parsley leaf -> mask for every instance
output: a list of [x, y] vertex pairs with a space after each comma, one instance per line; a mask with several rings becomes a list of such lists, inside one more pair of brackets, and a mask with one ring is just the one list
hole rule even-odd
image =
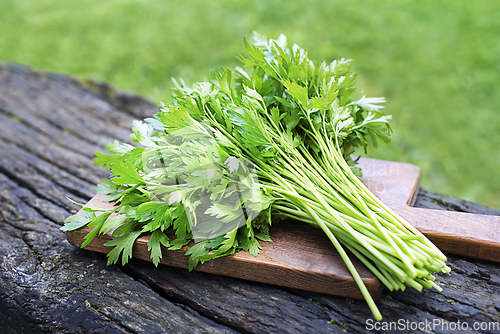
[[121, 253], [123, 252], [122, 257], [122, 265], [125, 265], [132, 256], [133, 246], [137, 238], [141, 235], [142, 231], [134, 231], [136, 232], [131, 232], [118, 237], [116, 237], [106, 242], [104, 245], [110, 247], [114, 247], [108, 254], [108, 259], [107, 263], [108, 265], [117, 263], [119, 259]]
[[85, 216], [70, 216], [61, 230], [68, 231], [87, 226], [93, 229], [85, 236], [84, 247], [99, 233], [109, 233], [113, 238], [105, 244], [112, 248], [108, 254], [108, 263], [117, 263], [120, 257], [123, 265], [131, 258], [134, 242], [142, 235], [149, 235], [148, 249], [154, 264], [160, 263], [164, 251], [180, 249], [194, 240], [196, 244], [187, 251], [189, 269], [193, 270], [199, 263], [244, 250], [257, 257], [262, 247], [259, 241], [270, 242], [269, 228], [281, 220], [294, 219], [320, 227], [331, 241], [355, 279], [377, 320], [381, 319], [380, 313], [364, 286], [345, 249], [349, 250], [372, 270], [390, 290], [400, 289], [406, 284], [418, 288], [432, 286], [433, 271], [449, 271], [443, 254], [408, 223], [396, 215], [368, 190], [359, 178], [361, 171], [356, 165], [358, 152], [381, 142], [389, 142], [392, 130], [389, 124], [391, 117], [381, 112], [384, 98], [352, 98], [356, 88], [356, 74], [351, 69], [353, 60], [343, 59], [317, 65], [309, 58], [306, 50], [296, 45], [289, 48], [284, 34], [273, 40], [256, 34], [252, 42], [244, 40], [245, 56], [239, 57], [247, 68], [217, 69], [210, 72], [207, 80], [188, 86], [182, 81], [174, 81], [174, 100], [168, 104], [162, 103], [158, 113], [144, 122], [134, 120], [131, 137], [137, 146], [116, 142], [105, 145], [110, 154], [96, 153], [95, 164], [112, 171], [112, 177], [96, 187], [95, 192], [109, 196], [107, 200], [117, 204], [115, 209], [84, 208]]

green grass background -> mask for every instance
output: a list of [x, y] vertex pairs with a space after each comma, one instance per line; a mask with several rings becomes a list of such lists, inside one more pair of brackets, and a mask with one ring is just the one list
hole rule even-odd
[[100, 1], [22, 0], [2, 0], [0, 4], [0, 59], [24, 64], [41, 69], [105, 81], [123, 90], [139, 93], [156, 101], [168, 101], [172, 77], [182, 77], [187, 83], [202, 80], [209, 69], [218, 66], [232, 67], [239, 64], [235, 56], [243, 51], [242, 38], [251, 36], [253, 29], [273, 39], [283, 32], [290, 41], [309, 49], [309, 56], [316, 61], [331, 60], [342, 57], [355, 59], [354, 67], [358, 74], [358, 88], [369, 96], [385, 96], [387, 100], [385, 112], [393, 115], [394, 141], [369, 154], [373, 157], [415, 163], [423, 169], [422, 185], [432, 190], [478, 202], [497, 209], [500, 205], [500, 2], [455, 0], [412, 1], [396, 0], [355, 1], [314, 0], [302, 1], [223, 1], [217, 0], [169, 1], [113, 0]]

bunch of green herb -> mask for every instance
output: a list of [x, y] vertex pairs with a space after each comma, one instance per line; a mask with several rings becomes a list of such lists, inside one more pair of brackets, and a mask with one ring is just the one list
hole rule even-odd
[[111, 169], [113, 177], [96, 188], [97, 193], [108, 195], [117, 206], [96, 216], [97, 209], [84, 207], [85, 217], [72, 215], [62, 229], [67, 231], [86, 226], [94, 229], [86, 237], [82, 247], [87, 245], [97, 233], [112, 233], [113, 239], [105, 244], [113, 248], [108, 254], [108, 263], [116, 263], [121, 255], [124, 265], [132, 255], [132, 245], [140, 235], [150, 235], [148, 246], [152, 261], [157, 265], [162, 257], [161, 246], [171, 249], [178, 249], [194, 240], [198, 242], [188, 250], [190, 270], [201, 262], [243, 250], [257, 256], [260, 246], [257, 240], [270, 241], [269, 228], [276, 220], [292, 218], [317, 226], [324, 231], [345, 262], [377, 320], [382, 319], [381, 315], [344, 249], [348, 249], [358, 258], [392, 291], [410, 286], [418, 290], [435, 287], [433, 272], [448, 272], [445, 256], [424, 236], [386, 206], [368, 190], [359, 178], [360, 171], [352, 157], [356, 149], [366, 149], [370, 144], [376, 147], [378, 140], [390, 142], [389, 116], [383, 114], [379, 105], [385, 99], [363, 97], [354, 101], [350, 99], [355, 90], [355, 74], [351, 72], [351, 60], [342, 59], [317, 66], [307, 57], [306, 51], [296, 45], [287, 49], [285, 36], [269, 41], [257, 35], [253, 44], [245, 43], [247, 58], [240, 58], [247, 70], [241, 68], [212, 70], [207, 80], [189, 87], [184, 84], [177, 84], [174, 102], [161, 105], [160, 112], [145, 122], [134, 121], [132, 139], [139, 145], [113, 143], [106, 147], [111, 154], [98, 153], [95, 163]]

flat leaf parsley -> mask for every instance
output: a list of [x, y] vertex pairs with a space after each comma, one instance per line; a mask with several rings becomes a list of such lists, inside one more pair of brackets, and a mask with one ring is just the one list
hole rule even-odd
[[296, 45], [288, 49], [285, 35], [270, 41], [256, 34], [253, 43], [244, 42], [247, 55], [240, 58], [244, 68], [211, 70], [206, 81], [189, 86], [177, 82], [172, 103], [162, 105], [159, 113], [143, 122], [134, 121], [131, 137], [138, 145], [113, 143], [106, 146], [110, 154], [97, 153], [95, 163], [112, 171], [112, 177], [95, 188], [97, 193], [106, 195], [116, 206], [111, 210], [97, 214], [95, 209], [85, 207], [85, 216], [70, 216], [62, 230], [69, 231], [86, 226], [94, 229], [85, 237], [85, 245], [98, 234], [111, 232], [114, 238], [105, 245], [112, 248], [108, 255], [109, 263], [126, 262], [132, 257], [132, 245], [139, 236], [150, 235], [148, 249], [156, 266], [162, 258], [162, 247], [170, 250], [179, 249], [193, 240], [198, 242], [188, 250], [190, 270], [199, 263], [244, 250], [257, 257], [261, 248], [258, 240], [270, 242], [269, 227], [280, 220], [292, 218], [322, 229], [339, 253], [353, 276], [377, 320], [382, 317], [345, 250], [346, 248], [359, 259], [392, 291], [410, 286], [418, 290], [435, 287], [433, 272], [449, 272], [444, 255], [424, 236], [386, 206], [368, 190], [359, 178], [360, 172], [353, 154], [359, 149], [364, 150], [380, 141], [389, 142], [391, 131], [388, 121], [391, 117], [381, 112], [383, 98], [353, 98], [356, 74], [351, 71], [351, 60], [342, 59], [316, 65], [309, 59], [305, 50]]

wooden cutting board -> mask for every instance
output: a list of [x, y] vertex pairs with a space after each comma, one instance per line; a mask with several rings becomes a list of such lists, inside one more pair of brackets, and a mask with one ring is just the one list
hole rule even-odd
[[[270, 232], [273, 243], [261, 242], [262, 250], [257, 258], [246, 252], [239, 252], [229, 256], [208, 261], [198, 266], [195, 270], [281, 286], [359, 299], [363, 298], [352, 276], [329, 240], [320, 229], [300, 222], [286, 221], [273, 226]], [[500, 262], [500, 217], [435, 210], [421, 209], [411, 207], [416, 199], [421, 172], [418, 166], [404, 163], [362, 158], [359, 163], [364, 175], [362, 179], [369, 189], [386, 204], [430, 238], [443, 252], [447, 253]], [[378, 299], [382, 292], [382, 284], [370, 271], [353, 256], [350, 256], [361, 277], [374, 299]], [[184, 268], [188, 267], [186, 252], [193, 243], [177, 251], [163, 250], [162, 264]], [[140, 237], [133, 248], [133, 257], [140, 259], [150, 261], [147, 245], [149, 237]], [[108, 235], [99, 235], [83, 249], [106, 253], [112, 248], [103, 245], [112, 237]], [[84, 228], [76, 231], [67, 232], [68, 242], [79, 248], [90, 229]], [[103, 201], [105, 197], [97, 195], [88, 202], [89, 206], [105, 208], [113, 205]]]

